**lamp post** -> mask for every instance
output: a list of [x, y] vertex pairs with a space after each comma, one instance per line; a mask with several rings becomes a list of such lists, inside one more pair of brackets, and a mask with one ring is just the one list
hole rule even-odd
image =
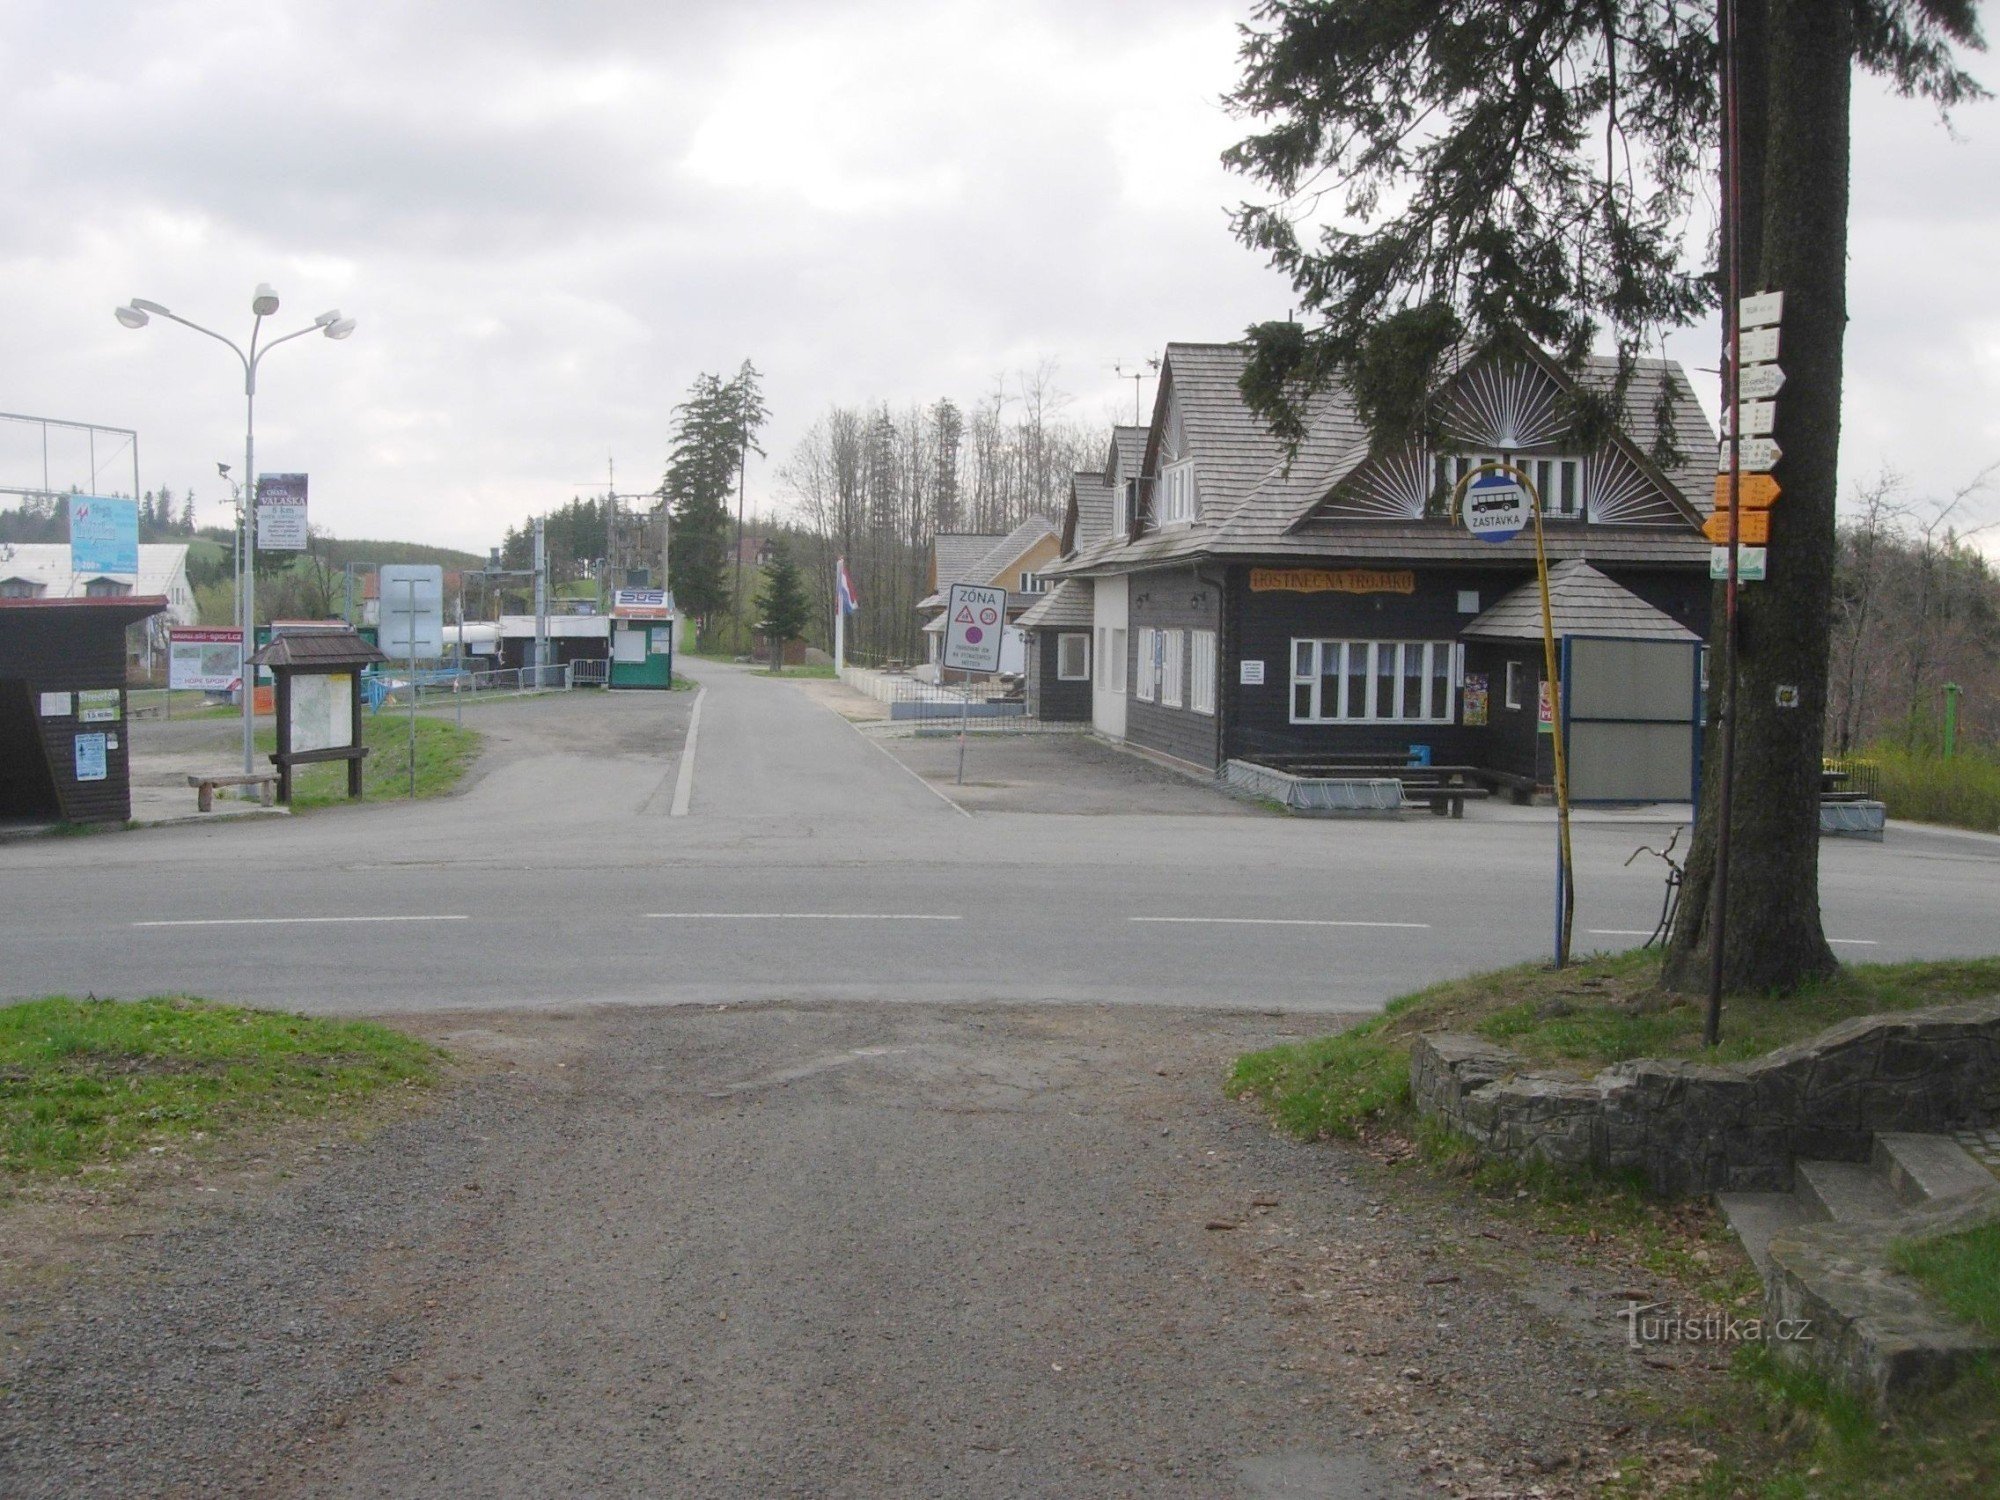
[[243, 367], [246, 404], [245, 464], [242, 483], [243, 555], [241, 678], [243, 701], [242, 749], [244, 775], [255, 774], [254, 757], [255, 682], [250, 660], [254, 650], [255, 608], [255, 535], [257, 500], [254, 455], [254, 411], [258, 365], [271, 348], [316, 331], [335, 341], [347, 338], [354, 330], [356, 322], [333, 310], [321, 314], [308, 326], [259, 345], [262, 321], [278, 312], [279, 298], [269, 284], [259, 284], [251, 301], [253, 326], [247, 350], [222, 334], [176, 314], [157, 302], [136, 298], [113, 311], [118, 323], [131, 330], [145, 327], [153, 316], [163, 317], [223, 343], [236, 354]]

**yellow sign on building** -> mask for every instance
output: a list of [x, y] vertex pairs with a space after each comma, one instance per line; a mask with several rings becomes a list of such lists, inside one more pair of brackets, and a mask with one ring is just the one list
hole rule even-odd
[[1311, 593], [1322, 592], [1339, 592], [1359, 594], [1384, 593], [1412, 594], [1416, 588], [1413, 570], [1348, 569], [1344, 570], [1252, 568], [1249, 585], [1253, 592], [1282, 591]]

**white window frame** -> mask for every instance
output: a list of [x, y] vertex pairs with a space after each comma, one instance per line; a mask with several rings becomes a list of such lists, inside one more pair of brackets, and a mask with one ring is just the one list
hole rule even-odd
[[[1057, 634], [1057, 678], [1062, 681], [1088, 681], [1090, 677], [1090, 635], [1086, 632], [1062, 632]], [[1065, 655], [1074, 648], [1081, 657], [1081, 663], [1065, 663]], [[1078, 670], [1068, 670], [1068, 666], [1077, 666]]]
[[1506, 709], [1519, 711], [1524, 705], [1522, 690], [1522, 679], [1525, 675], [1522, 663], [1516, 660], [1507, 660], [1504, 665], [1504, 681], [1503, 702]]
[[1112, 522], [1111, 535], [1122, 542], [1129, 536], [1132, 514], [1134, 480], [1121, 476], [1113, 482]]
[[1508, 463], [1528, 473], [1541, 497], [1544, 518], [1563, 520], [1586, 520], [1583, 486], [1583, 457], [1576, 455], [1527, 455], [1507, 453], [1456, 453], [1444, 455], [1441, 460], [1441, 480], [1448, 490], [1473, 467], [1489, 463]]
[[1217, 663], [1217, 631], [1197, 629], [1190, 632], [1190, 664], [1188, 706], [1193, 712], [1212, 716], [1216, 713]]
[[1155, 702], [1158, 682], [1158, 632], [1153, 626], [1138, 627], [1136, 638], [1137, 657], [1135, 679], [1132, 686], [1132, 695], [1138, 702]]
[[1166, 526], [1193, 523], [1198, 513], [1195, 474], [1192, 459], [1183, 459], [1163, 467], [1160, 473], [1159, 525]]
[[1186, 680], [1185, 629], [1164, 629], [1159, 632], [1160, 646], [1159, 701], [1162, 707], [1183, 708]]
[[1049, 583], [1045, 575], [1035, 572], [1025, 570], [1020, 573], [1018, 592], [1025, 595], [1038, 595], [1048, 591]]
[[[1463, 679], [1458, 645], [1447, 641], [1358, 640], [1293, 638], [1289, 656], [1291, 671], [1288, 711], [1292, 724], [1455, 724], [1458, 689]], [[1420, 652], [1420, 695], [1424, 700], [1413, 714], [1405, 702], [1406, 652]], [[1366, 702], [1359, 713], [1348, 712], [1348, 686], [1358, 651]], [[1376, 712], [1377, 682], [1384, 676], [1395, 683], [1395, 711], [1387, 715]], [[1335, 703], [1329, 706], [1321, 700], [1329, 675], [1337, 685]], [[1444, 683], [1444, 704], [1431, 703], [1440, 675]], [[1299, 712], [1299, 689], [1308, 689], [1308, 712]], [[1323, 670], [1329, 654], [1335, 654], [1336, 672], [1329, 674]], [[1381, 672], [1385, 652], [1393, 665], [1390, 673]]]
[[1108, 654], [1102, 658], [1105, 668], [1105, 687], [1107, 691], [1122, 695], [1127, 691], [1127, 630], [1122, 627], [1111, 627]]

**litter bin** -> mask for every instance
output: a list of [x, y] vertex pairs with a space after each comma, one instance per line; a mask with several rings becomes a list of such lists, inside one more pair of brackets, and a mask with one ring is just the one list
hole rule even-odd
[[1432, 765], [1432, 747], [1424, 744], [1410, 744], [1408, 748], [1409, 764], [1413, 766], [1427, 767]]

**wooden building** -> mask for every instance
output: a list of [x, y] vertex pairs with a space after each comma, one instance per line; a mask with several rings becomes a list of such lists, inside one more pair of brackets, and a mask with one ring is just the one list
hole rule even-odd
[[[1532, 532], [1496, 545], [1472, 538], [1446, 510], [1451, 483], [1476, 461], [1500, 457], [1528, 469], [1542, 492], [1550, 563], [1572, 563], [1570, 633], [1697, 644], [1707, 631], [1709, 545], [1701, 530], [1714, 471], [1715, 439], [1678, 364], [1641, 361], [1619, 430], [1589, 449], [1573, 440], [1565, 414], [1574, 386], [1554, 361], [1528, 346], [1466, 359], [1433, 397], [1442, 441], [1377, 448], [1347, 392], [1335, 387], [1311, 404], [1304, 443], [1290, 456], [1241, 399], [1242, 346], [1174, 344], [1167, 347], [1153, 416], [1136, 459], [1115, 439], [1100, 483], [1110, 487], [1110, 522], [1100, 539], [1088, 539], [1097, 486], [1078, 484], [1064, 533], [1076, 541], [1047, 571], [1090, 588], [1091, 720], [1098, 734], [1195, 771], [1220, 772], [1233, 759], [1268, 764], [1427, 752], [1435, 761], [1488, 768], [1497, 784], [1547, 781], [1513, 716], [1541, 702], [1542, 654], [1492, 629], [1492, 612], [1534, 580]], [[1655, 450], [1662, 410], [1674, 459], [1663, 467]], [[1695, 715], [1693, 669], [1672, 668], [1687, 685], [1683, 719]], [[1595, 361], [1583, 379], [1608, 385], [1610, 361]], [[1664, 779], [1648, 795], [1686, 797]], [[1073, 605], [1050, 628], [1074, 630]], [[1071, 699], [1044, 698], [1061, 715]]]
[[125, 641], [127, 630], [168, 609], [165, 596], [40, 598], [0, 597], [0, 820], [30, 822], [123, 822], [131, 816]]

